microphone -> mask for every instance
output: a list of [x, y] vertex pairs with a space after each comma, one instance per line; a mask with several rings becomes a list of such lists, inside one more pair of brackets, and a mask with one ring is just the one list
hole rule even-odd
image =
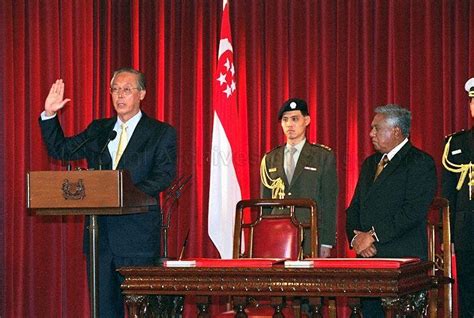
[[177, 180], [167, 189], [166, 194], [167, 199], [179, 197], [181, 193], [180, 192], [184, 187], [190, 180], [192, 178], [192, 174], [186, 177], [182, 176]]
[[[162, 205], [163, 207], [167, 206], [167, 204], [171, 199], [176, 200], [181, 194], [180, 192], [183, 188], [186, 183], [191, 179], [192, 175], [190, 175], [186, 177], [182, 176], [173, 182], [171, 186], [166, 190], [164, 202]], [[183, 180], [185, 180], [184, 183], [183, 182], [182, 184]]]
[[191, 180], [192, 176], [193, 175], [189, 175], [179, 187], [174, 191], [175, 195], [175, 199], [178, 199], [180, 197], [181, 193], [181, 191], [187, 183]]
[[106, 142], [103, 147], [99, 153], [99, 170], [102, 170], [102, 155], [106, 149], [109, 143], [116, 138], [117, 134], [117, 133], [115, 130], [111, 130], [108, 135], [107, 141]]
[[71, 171], [71, 162], [73, 155], [79, 151], [84, 145], [93, 139], [94, 139], [100, 135], [100, 131], [99, 133], [93, 135], [89, 137], [84, 140], [77, 146], [72, 150], [68, 156], [67, 163], [67, 171]]
[[166, 191], [166, 195], [169, 196], [174, 192], [176, 188], [185, 177], [183, 176], [182, 175], [179, 179], [175, 180], [172, 184]]
[[[174, 205], [177, 201], [181, 195], [181, 191], [185, 186], [191, 179], [192, 177], [192, 173], [190, 176], [184, 177], [179, 178], [179, 179], [172, 187], [171, 191], [169, 191], [163, 205], [164, 211], [166, 210], [166, 214], [167, 218], [166, 223], [165, 225], [162, 224], [163, 227], [168, 228], [170, 224], [172, 211]], [[183, 182], [180, 184], [178, 183]]]
[[178, 260], [181, 261], [184, 255], [184, 254], [187, 244], [189, 236], [190, 231], [188, 228], [187, 234], [183, 243], [182, 247]]
[[[170, 187], [166, 193], [166, 197], [162, 206], [162, 212], [161, 219], [162, 223], [161, 225], [163, 241], [163, 256], [158, 259], [158, 263], [162, 264], [163, 260], [168, 259], [168, 230], [170, 225], [172, 212], [175, 205], [181, 195], [181, 192], [191, 179], [192, 178], [192, 174], [186, 177], [181, 177]], [[186, 245], [187, 239], [186, 239], [181, 253], [182, 255], [184, 252], [184, 248]]]

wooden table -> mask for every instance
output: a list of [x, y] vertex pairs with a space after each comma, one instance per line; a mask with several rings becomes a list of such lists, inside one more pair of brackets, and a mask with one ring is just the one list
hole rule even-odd
[[[199, 317], [208, 317], [207, 307], [210, 296], [221, 295], [239, 296], [243, 299], [247, 296], [256, 296], [285, 297], [295, 296], [315, 298], [340, 296], [353, 297], [381, 297], [386, 313], [386, 317], [394, 317], [394, 314], [413, 314], [412, 309], [419, 315], [427, 306], [425, 294], [433, 282], [427, 272], [433, 266], [430, 262], [419, 262], [403, 265], [398, 268], [296, 268], [289, 269], [279, 265], [268, 268], [204, 268], [126, 267], [118, 270], [126, 278], [121, 287], [129, 310], [129, 317], [142, 317], [147, 310], [148, 303], [146, 295], [190, 295], [199, 296], [198, 301]], [[353, 308], [353, 313], [355, 317], [359, 316], [358, 308]]]

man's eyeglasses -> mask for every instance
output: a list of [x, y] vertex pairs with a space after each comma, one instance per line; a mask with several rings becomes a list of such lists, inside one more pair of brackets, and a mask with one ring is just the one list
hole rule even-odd
[[110, 88], [110, 93], [113, 95], [118, 95], [122, 93], [123, 95], [127, 96], [131, 95], [134, 89], [140, 90], [139, 88], [129, 87], [121, 88], [114, 87]]

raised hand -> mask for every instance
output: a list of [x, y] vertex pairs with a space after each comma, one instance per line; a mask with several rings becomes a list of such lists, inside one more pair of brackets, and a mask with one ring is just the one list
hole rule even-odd
[[53, 115], [62, 108], [63, 108], [66, 103], [70, 101], [68, 98], [64, 99], [64, 83], [62, 79], [58, 79], [52, 86], [48, 95], [45, 101], [45, 111], [47, 116], [51, 116]]

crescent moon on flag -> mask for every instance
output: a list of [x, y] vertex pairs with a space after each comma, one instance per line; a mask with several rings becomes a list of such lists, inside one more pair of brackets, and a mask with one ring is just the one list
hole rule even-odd
[[229, 51], [233, 52], [233, 48], [232, 45], [228, 39], [229, 38], [223, 38], [225, 39], [221, 39], [219, 45], [219, 50], [218, 59], [221, 57], [224, 52]]

